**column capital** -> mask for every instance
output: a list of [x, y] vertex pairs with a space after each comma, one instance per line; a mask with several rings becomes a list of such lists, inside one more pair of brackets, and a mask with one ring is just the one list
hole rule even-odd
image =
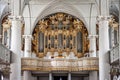
[[27, 38], [31, 39], [30, 38], [32, 39], [32, 35], [23, 35], [22, 37], [26, 39], [26, 38], [29, 39]]
[[98, 35], [89, 35], [88, 37], [89, 39], [94, 38], [98, 38]]
[[105, 21], [103, 20], [108, 21], [113, 17], [111, 16], [97, 16], [97, 21]]
[[22, 21], [23, 19], [23, 17], [21, 16], [9, 16], [9, 19], [13, 21], [17, 20], [18, 21]]

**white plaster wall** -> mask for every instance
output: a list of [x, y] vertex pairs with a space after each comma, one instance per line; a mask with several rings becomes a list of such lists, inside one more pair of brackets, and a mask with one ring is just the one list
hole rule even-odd
[[24, 51], [21, 51], [21, 58], [24, 57]]
[[40, 12], [42, 12], [42, 9], [46, 6], [44, 5], [34, 5], [30, 4], [32, 5], [27, 6], [29, 5], [26, 5], [24, 10], [23, 15], [25, 23], [25, 34], [28, 35], [26, 34], [31, 34], [32, 32], [32, 30], [34, 26], [33, 25]]
[[[92, 9], [92, 14], [91, 23], [90, 20], [90, 4], [70, 4], [64, 1], [64, 3], [60, 2], [51, 1], [48, 3], [40, 3], [40, 1], [32, 1], [31, 0], [30, 5], [28, 9], [28, 5], [26, 5], [24, 11], [23, 10], [23, 15], [25, 22], [25, 34], [31, 34], [35, 26], [35, 25], [39, 19], [43, 18], [43, 17], [48, 15], [52, 13], [59, 12], [66, 12], [70, 14], [73, 14], [73, 16], [77, 16], [78, 18], [82, 19], [88, 30], [89, 28], [89, 26], [94, 27], [95, 27], [97, 13], [96, 5], [94, 3]], [[93, 33], [93, 31], [96, 29], [91, 29]], [[30, 9], [30, 13], [29, 15], [29, 11]], [[30, 16], [31, 14], [31, 18]]]
[[1, 20], [7, 13], [8, 15], [8, 11], [10, 11], [10, 10], [6, 2], [2, 1], [0, 1], [0, 16]]

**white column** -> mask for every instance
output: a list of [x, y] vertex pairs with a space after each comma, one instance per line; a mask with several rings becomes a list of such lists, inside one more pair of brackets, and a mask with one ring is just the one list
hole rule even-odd
[[71, 80], [71, 73], [68, 73], [68, 80]]
[[[96, 41], [97, 35], [91, 35], [89, 36], [90, 44], [90, 53], [89, 51], [90, 57], [97, 57], [96, 48]], [[97, 71], [93, 71], [89, 72], [89, 80], [98, 80], [98, 75]]]
[[21, 80], [21, 28], [22, 22], [21, 24], [22, 17], [20, 16], [11, 16], [10, 18], [12, 22], [12, 28], [11, 41], [11, 45], [12, 43], [11, 48], [12, 53], [13, 51], [12, 58], [11, 71], [10, 76], [10, 80]]
[[23, 74], [23, 80], [30, 80], [31, 76], [31, 72], [29, 71], [24, 71]]
[[49, 73], [49, 80], [52, 80], [52, 73]]
[[90, 53], [89, 51], [90, 57], [97, 57], [96, 50], [96, 39], [97, 35], [89, 35], [90, 45]]
[[25, 45], [24, 53], [24, 57], [31, 57], [31, 42], [32, 36], [30, 35], [23, 35], [23, 38], [25, 39], [25, 43], [24, 47]]
[[109, 61], [108, 57], [110, 56], [108, 56], [109, 46], [109, 32], [108, 31], [109, 21], [108, 21], [110, 17], [104, 16], [106, 17], [102, 16], [99, 16], [98, 21], [99, 19], [99, 80], [110, 80], [109, 71], [110, 73], [110, 67], [108, 59]]
[[[30, 35], [23, 35], [24, 40], [25, 38], [25, 42], [24, 45], [25, 43], [24, 47], [25, 45], [24, 52], [24, 57], [27, 57], [25, 58], [30, 57], [31, 57], [31, 42], [32, 36]], [[30, 71], [24, 71], [23, 74], [23, 80], [30, 80], [30, 79], [32, 76]]]
[[89, 72], [89, 80], [98, 80], [98, 72], [96, 71], [93, 71]]

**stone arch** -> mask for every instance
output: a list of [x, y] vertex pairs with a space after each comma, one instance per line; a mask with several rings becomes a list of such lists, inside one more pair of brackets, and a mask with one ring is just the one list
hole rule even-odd
[[111, 4], [110, 7], [110, 11], [109, 11], [111, 16], [112, 14], [115, 18], [116, 22], [120, 21], [119, 20], [119, 16], [118, 18], [119, 14], [119, 11], [116, 5], [115, 4]]
[[51, 3], [46, 7], [44, 9], [39, 15], [35, 21], [32, 26], [32, 33], [35, 26], [38, 21], [39, 20], [50, 14], [53, 14], [59, 12], [67, 13], [76, 17], [83, 21], [83, 22], [87, 28], [88, 29], [87, 25], [88, 27], [88, 24], [87, 23], [80, 12], [75, 8], [69, 4], [60, 2], [59, 0], [57, 2], [56, 0]]

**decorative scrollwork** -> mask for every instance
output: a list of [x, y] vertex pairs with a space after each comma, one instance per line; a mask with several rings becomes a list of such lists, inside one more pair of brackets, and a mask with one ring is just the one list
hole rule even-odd
[[[64, 52], [68, 53], [69, 55], [69, 52], [73, 52], [76, 56], [77, 52], [79, 54], [78, 57], [81, 57], [80, 54], [83, 55], [86, 51], [90, 51], [88, 49], [88, 43], [86, 43], [87, 41], [90, 42], [85, 38], [88, 36], [88, 32], [85, 26], [82, 21], [75, 17], [71, 15], [64, 13], [57, 13], [50, 15], [46, 17], [41, 20], [39, 20], [34, 30], [33, 34], [34, 38], [32, 42], [33, 44], [33, 51], [39, 55], [40, 55], [39, 57], [46, 55], [48, 51], [49, 52], [54, 53], [56, 50], [59, 54], [60, 55]], [[39, 49], [43, 49], [41, 53], [39, 50]], [[42, 46], [44, 47], [39, 47]], [[81, 34], [78, 34], [79, 33]]]

